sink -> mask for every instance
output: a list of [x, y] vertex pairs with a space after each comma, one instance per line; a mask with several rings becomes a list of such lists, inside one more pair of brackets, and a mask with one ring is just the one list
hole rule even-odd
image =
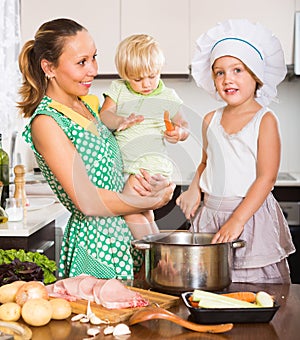
[[278, 175], [277, 180], [280, 181], [296, 181], [296, 178], [289, 174], [290, 173], [284, 172], [279, 172]]

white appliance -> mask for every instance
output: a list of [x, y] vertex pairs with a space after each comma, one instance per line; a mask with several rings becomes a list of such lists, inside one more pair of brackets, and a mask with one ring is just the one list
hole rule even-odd
[[296, 75], [300, 75], [300, 12], [296, 12], [295, 15], [295, 37], [294, 56], [294, 72]]

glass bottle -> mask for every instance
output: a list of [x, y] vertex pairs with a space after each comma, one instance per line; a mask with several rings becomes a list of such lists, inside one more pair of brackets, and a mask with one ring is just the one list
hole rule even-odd
[[[4, 209], [0, 206], [0, 224], [5, 223], [8, 221], [8, 217]], [[3, 184], [0, 180], [0, 199], [1, 199], [3, 187]]]
[[9, 196], [9, 157], [7, 153], [2, 149], [2, 135], [0, 132], [0, 180], [3, 184], [2, 194], [1, 199], [1, 207], [5, 208], [5, 204], [6, 198], [10, 197]]

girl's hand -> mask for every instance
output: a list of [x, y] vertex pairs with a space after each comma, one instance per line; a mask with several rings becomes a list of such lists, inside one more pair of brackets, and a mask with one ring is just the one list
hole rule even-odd
[[144, 116], [140, 115], [136, 115], [133, 113], [128, 116], [129, 117], [123, 118], [123, 116], [118, 127], [117, 131], [122, 131], [130, 127], [143, 121], [144, 120]]
[[239, 223], [240, 222], [234, 221], [232, 220], [234, 219], [229, 219], [220, 229], [214, 236], [211, 242], [212, 243], [232, 242], [233, 241], [239, 238], [242, 232], [243, 232], [244, 226]]
[[176, 203], [181, 209], [187, 219], [189, 219], [195, 215], [196, 211], [200, 204], [201, 200], [201, 194], [200, 190], [192, 190], [189, 188], [188, 190], [184, 192], [176, 199]]

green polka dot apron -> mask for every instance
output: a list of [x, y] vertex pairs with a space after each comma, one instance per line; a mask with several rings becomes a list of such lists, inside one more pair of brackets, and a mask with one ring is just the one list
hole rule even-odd
[[31, 134], [31, 122], [36, 115], [41, 114], [51, 116], [62, 129], [78, 151], [84, 163], [91, 182], [97, 187], [118, 192], [122, 191], [124, 185], [123, 168], [121, 154], [115, 138], [100, 120], [97, 113], [99, 105], [97, 101], [97, 109], [93, 102], [97, 97], [89, 95], [81, 98], [94, 117], [96, 122], [91, 129], [70, 119], [66, 113], [70, 109], [46, 96], [42, 100], [24, 131], [23, 136], [33, 150], [40, 168], [50, 186], [60, 201], [71, 213], [69, 220], [65, 229], [60, 256], [59, 273], [59, 278], [72, 277], [85, 273], [100, 278], [118, 278], [124, 280], [132, 279], [134, 271], [139, 269], [143, 261], [142, 254], [131, 247], [132, 234], [123, 218], [119, 216], [115, 217], [87, 216], [77, 209], [49, 168], [43, 158], [34, 147]]

